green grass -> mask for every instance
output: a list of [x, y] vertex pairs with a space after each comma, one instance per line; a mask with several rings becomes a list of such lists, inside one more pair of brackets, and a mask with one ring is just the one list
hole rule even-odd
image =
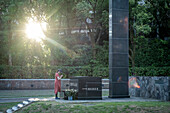
[[30, 97], [37, 97], [35, 98], [40, 97], [45, 97], [43, 98], [49, 97], [53, 97], [54, 95], [54, 90], [0, 90], [0, 98], [15, 98]]
[[32, 113], [34, 112], [39, 113], [43, 112], [48, 113], [114, 113], [129, 113], [133, 112], [140, 113], [170, 113], [170, 103], [168, 102], [115, 102], [91, 103], [59, 103], [52, 101], [48, 101], [46, 102], [37, 102], [30, 105], [18, 111], [20, 113], [25, 113], [29, 112]]
[[[54, 90], [0, 90], [0, 98], [18, 98], [29, 97], [33, 97], [38, 98], [36, 97], [40, 98], [39, 97], [41, 98], [54, 97]], [[107, 96], [109, 95], [109, 91], [102, 91], [102, 96]]]
[[12, 102], [10, 103], [0, 103], [0, 112], [6, 112], [7, 109], [11, 108], [16, 105], [20, 103], [21, 102]]
[[102, 96], [109, 96], [109, 91], [102, 91]]

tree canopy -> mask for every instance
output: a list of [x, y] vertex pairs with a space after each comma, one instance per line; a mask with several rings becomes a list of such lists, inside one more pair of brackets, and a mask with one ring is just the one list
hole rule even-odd
[[[0, 65], [17, 66], [46, 66], [44, 67], [53, 66], [84, 66], [89, 68], [91, 72], [98, 74], [98, 72], [102, 73], [102, 69], [107, 69], [109, 63], [108, 59], [109, 43], [108, 26], [109, 28], [109, 0], [24, 0], [0, 0], [0, 5]], [[129, 55], [130, 67], [147, 67], [151, 66], [156, 67], [168, 67], [170, 58], [169, 49], [169, 39], [170, 35], [169, 33], [170, 27], [169, 0], [129, 0]], [[106, 76], [108, 72], [104, 72]], [[39, 35], [33, 35], [37, 33]]]

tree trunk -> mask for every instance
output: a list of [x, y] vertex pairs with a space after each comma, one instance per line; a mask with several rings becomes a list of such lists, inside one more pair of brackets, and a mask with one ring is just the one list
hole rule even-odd
[[135, 70], [134, 72], [135, 64], [135, 54], [136, 48], [136, 44], [134, 40], [136, 38], [135, 35], [136, 35], [134, 30], [133, 25], [130, 25], [130, 40], [131, 48], [129, 48], [130, 53], [129, 57], [131, 61], [132, 69], [132, 76], [135, 75]]
[[96, 50], [95, 46], [96, 48], [95, 37], [95, 33], [91, 32], [89, 32], [89, 36], [91, 41], [92, 51], [94, 60], [96, 57]]
[[8, 29], [9, 32], [8, 37], [8, 50], [9, 48], [8, 53], [8, 65], [11, 66], [12, 66], [12, 61], [11, 48], [12, 42], [12, 38], [13, 34], [12, 36], [11, 25], [11, 21], [8, 21], [9, 28]]
[[66, 35], [69, 36], [71, 35], [71, 31], [70, 24], [69, 16], [67, 16], [67, 26], [66, 31]]
[[50, 60], [51, 62], [51, 66], [55, 66], [56, 62], [55, 63], [54, 51], [53, 46], [51, 49], [51, 56]]
[[8, 65], [11, 66], [12, 66], [12, 57], [10, 52], [9, 51], [8, 58]]

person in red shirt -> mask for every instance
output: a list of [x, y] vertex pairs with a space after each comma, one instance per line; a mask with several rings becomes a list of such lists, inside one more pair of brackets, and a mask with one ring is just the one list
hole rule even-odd
[[55, 74], [55, 88], [54, 86], [55, 99], [59, 99], [57, 95], [58, 95], [58, 92], [61, 92], [61, 79], [63, 76], [62, 74], [60, 77], [60, 73], [62, 73], [62, 70], [60, 68]]

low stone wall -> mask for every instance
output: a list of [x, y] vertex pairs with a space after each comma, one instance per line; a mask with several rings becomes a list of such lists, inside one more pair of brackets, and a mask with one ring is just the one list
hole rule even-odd
[[0, 90], [20, 90], [24, 89], [25, 90], [29, 90], [34, 89], [32, 90], [37, 89], [50, 89], [54, 88], [54, 80], [52, 79], [0, 79]]
[[[155, 99], [159, 99], [163, 101], [170, 101], [170, 77], [143, 77], [139, 76], [141, 77], [136, 77], [136, 80], [140, 87], [141, 88], [129, 88], [129, 92], [130, 96], [139, 97], [151, 98]], [[131, 78], [133, 77], [128, 77]]]
[[[54, 83], [55, 79], [0, 79], [0, 90], [23, 90], [21, 89], [29, 90], [44, 89], [54, 89]], [[70, 79], [62, 79], [61, 82], [61, 86], [63, 90], [66, 89], [70, 88], [69, 87], [69, 83]], [[102, 79], [102, 88], [104, 89], [108, 89], [109, 87], [109, 79]]]
[[[129, 95], [132, 97], [141, 97], [150, 98], [159, 99], [163, 101], [170, 101], [170, 77], [136, 77], [137, 83], [139, 84], [140, 88], [129, 88]], [[54, 89], [54, 79], [0, 79], [0, 90], [12, 90], [27, 89], [31, 90], [42, 89]], [[61, 86], [63, 90], [69, 88], [69, 83], [70, 79], [62, 79], [61, 82]], [[102, 79], [102, 88], [105, 89], [109, 89], [109, 79]], [[131, 78], [133, 77], [128, 77]]]

